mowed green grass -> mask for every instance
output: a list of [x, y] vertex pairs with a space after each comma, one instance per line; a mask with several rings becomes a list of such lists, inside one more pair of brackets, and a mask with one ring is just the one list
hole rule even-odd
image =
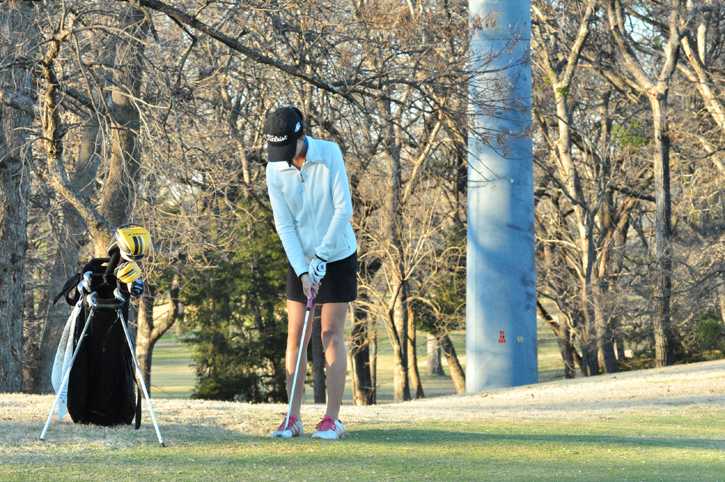
[[190, 398], [195, 382], [195, 376], [191, 356], [191, 346], [180, 341], [171, 329], [157, 343], [153, 353], [151, 383], [151, 393], [153, 397], [166, 398]]
[[680, 414], [652, 416], [630, 413], [584, 420], [506, 420], [460, 423], [414, 422], [407, 424], [358, 423], [347, 439], [341, 442], [321, 442], [306, 437], [289, 441], [275, 440], [197, 421], [195, 427], [168, 424], [163, 427], [170, 446], [162, 448], [155, 444], [152, 430], [148, 424], [138, 433], [129, 428], [111, 429], [68, 426], [52, 433], [50, 442], [42, 443], [22, 436], [12, 444], [0, 444], [0, 480], [372, 480], [456, 480], [557, 480], [659, 480], [664, 481], [725, 480], [725, 435], [720, 424], [713, 423], [724, 411], [687, 407]]
[[[191, 346], [180, 341], [172, 330], [159, 340], [154, 351], [152, 367], [152, 396], [163, 398], [189, 398], [195, 383], [195, 375], [191, 358]], [[538, 352], [539, 378], [541, 382], [562, 378], [564, 372], [562, 362], [555, 339], [548, 329], [542, 326], [539, 329]], [[428, 375], [426, 360], [426, 333], [419, 332], [416, 340], [419, 370], [426, 397], [455, 394], [455, 388], [449, 376]], [[379, 346], [378, 361], [378, 402], [389, 402], [393, 400], [393, 357], [390, 345], [383, 329], [379, 327], [378, 342]], [[465, 369], [465, 333], [461, 331], [450, 334], [460, 360]], [[305, 395], [306, 402], [312, 402], [311, 377], [308, 377], [308, 386]], [[352, 383], [348, 378], [344, 399], [349, 402], [352, 398], [350, 388]], [[444, 371], [448, 374], [448, 368], [443, 356]]]

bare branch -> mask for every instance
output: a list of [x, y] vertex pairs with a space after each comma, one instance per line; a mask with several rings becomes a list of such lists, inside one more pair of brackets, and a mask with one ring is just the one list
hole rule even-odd
[[343, 97], [354, 102], [354, 98], [347, 92], [337, 89], [328, 83], [314, 76], [308, 74], [297, 67], [281, 62], [245, 45], [240, 42], [181, 10], [158, 0], [121, 0], [142, 7], [146, 7], [165, 14], [176, 23], [185, 24], [208, 35], [218, 41], [258, 63], [268, 65], [288, 74], [303, 80], [321, 89]]
[[581, 20], [577, 35], [568, 57], [565, 69], [562, 75], [559, 79], [559, 87], [568, 88], [571, 83], [573, 76], [578, 65], [580, 56], [589, 34], [589, 25], [592, 18], [597, 9], [596, 4], [596, 0], [589, 0], [586, 6], [585, 12]]

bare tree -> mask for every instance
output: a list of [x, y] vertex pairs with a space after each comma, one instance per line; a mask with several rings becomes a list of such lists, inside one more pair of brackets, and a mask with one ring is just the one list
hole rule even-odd
[[22, 386], [23, 322], [24, 286], [27, 242], [26, 230], [30, 189], [30, 163], [32, 155], [29, 137], [33, 110], [25, 101], [23, 110], [12, 106], [34, 95], [35, 90], [31, 70], [39, 40], [35, 22], [35, 7], [31, 1], [20, 1], [4, 5], [0, 14], [0, 63], [9, 66], [0, 70], [0, 126], [0, 345], [0, 391], [20, 391]]
[[[585, 324], [581, 332], [585, 353], [590, 354], [598, 351], [604, 368], [607, 372], [616, 371], [615, 359], [608, 328], [602, 317], [595, 314], [594, 291], [598, 289], [594, 269], [598, 262], [595, 246], [596, 240], [594, 233], [595, 218], [602, 204], [600, 190], [598, 198], [589, 199], [585, 193], [579, 170], [575, 165], [572, 152], [574, 146], [570, 94], [574, 77], [589, 33], [589, 25], [595, 13], [597, 1], [591, 0], [584, 5], [578, 28], [570, 49], [559, 51], [564, 42], [550, 31], [545, 33], [543, 28], [554, 29], [546, 13], [535, 5], [534, 10], [538, 23], [537, 48], [534, 49], [543, 66], [544, 72], [552, 91], [556, 108], [557, 129], [556, 152], [561, 171], [561, 180], [567, 191], [566, 197], [572, 200], [572, 208], [575, 214], [578, 235], [576, 240], [581, 266], [577, 267], [581, 284], [581, 309], [585, 319]], [[590, 372], [594, 373], [598, 372], [597, 361], [593, 356], [587, 356]]]
[[656, 209], [656, 237], [655, 246], [657, 262], [659, 267], [656, 300], [657, 309], [653, 321], [657, 366], [669, 365], [672, 361], [672, 351], [670, 301], [672, 286], [672, 248], [670, 162], [670, 136], [668, 120], [668, 98], [670, 85], [678, 60], [682, 34], [682, 10], [685, 3], [681, 0], [671, 0], [663, 12], [669, 11], [667, 27], [668, 37], [659, 55], [661, 59], [656, 77], [652, 77], [645, 69], [634, 47], [632, 38], [625, 27], [625, 11], [621, 0], [607, 0], [606, 5], [610, 31], [614, 39], [620, 59], [627, 76], [622, 80], [648, 98], [652, 115], [654, 146], [653, 156]]

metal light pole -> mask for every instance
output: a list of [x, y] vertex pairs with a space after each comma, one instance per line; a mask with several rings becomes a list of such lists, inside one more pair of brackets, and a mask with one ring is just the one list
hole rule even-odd
[[530, 0], [469, 0], [471, 60], [470, 64], [475, 73], [469, 84], [469, 103], [473, 116], [469, 131], [466, 343], [466, 391], [472, 393], [488, 388], [537, 383], [536, 293], [534, 254], [533, 154], [530, 130], [532, 85], [531, 67], [529, 63], [531, 23]]

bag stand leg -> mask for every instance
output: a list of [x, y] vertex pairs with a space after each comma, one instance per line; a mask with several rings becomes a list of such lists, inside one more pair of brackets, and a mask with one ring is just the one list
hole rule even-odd
[[140, 370], [135, 354], [135, 351], [131, 342], [128, 332], [125, 318], [121, 310], [117, 310], [118, 317], [121, 323], [134, 365], [136, 377], [138, 382], [141, 387], [148, 406], [149, 411], [155, 430], [159, 443], [163, 447], [165, 447], [156, 419], [151, 400], [146, 387], [143, 375]]
[[89, 325], [90, 320], [94, 312], [92, 307], [85, 322], [85, 323], [77, 345], [74, 351], [68, 368], [64, 374], [61, 380], [60, 388], [51, 407], [47, 420], [40, 436], [40, 440], [44, 441], [51, 423], [53, 414], [57, 412], [57, 406], [61, 395], [65, 390], [68, 383], [70, 374], [75, 360], [85, 336], [86, 331]]

